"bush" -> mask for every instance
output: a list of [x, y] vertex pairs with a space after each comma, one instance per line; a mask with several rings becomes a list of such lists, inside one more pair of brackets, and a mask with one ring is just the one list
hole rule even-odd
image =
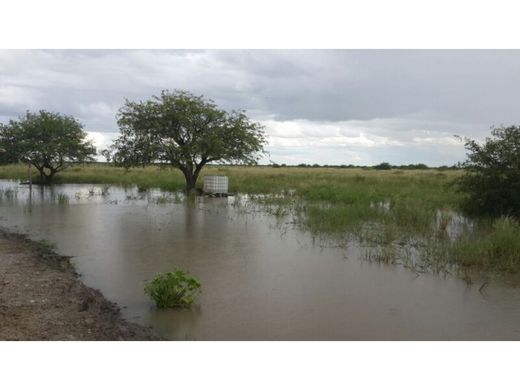
[[159, 274], [154, 280], [146, 284], [145, 289], [145, 293], [151, 297], [155, 302], [158, 308], [190, 307], [201, 290], [201, 285], [199, 281], [182, 270], [175, 270], [171, 272]]
[[381, 170], [388, 170], [392, 169], [392, 167], [390, 163], [386, 162], [383, 162], [379, 164], [374, 166], [374, 169]]
[[515, 126], [492, 129], [492, 137], [486, 139], [482, 145], [471, 139], [466, 139], [465, 146], [468, 151], [468, 160], [460, 165], [465, 169], [465, 173], [458, 182], [459, 189], [466, 194], [463, 206], [470, 214], [495, 216], [508, 215], [520, 217], [520, 127]]

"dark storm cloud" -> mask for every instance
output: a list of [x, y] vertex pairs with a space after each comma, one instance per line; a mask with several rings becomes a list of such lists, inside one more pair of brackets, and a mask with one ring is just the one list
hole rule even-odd
[[386, 158], [396, 163], [411, 159], [429, 161], [433, 164], [453, 163], [463, 157], [463, 148], [451, 138], [454, 133], [480, 138], [487, 134], [491, 125], [519, 123], [517, 92], [520, 88], [520, 51], [335, 51], [239, 50], [217, 51], [19, 51], [0, 51], [0, 121], [22, 114], [25, 110], [48, 109], [76, 116], [83, 122], [99, 144], [105, 144], [118, 132], [114, 116], [125, 99], [145, 99], [165, 89], [186, 89], [213, 99], [225, 109], [247, 109], [252, 117], [263, 122], [270, 137], [271, 158], [284, 162], [350, 163], [377, 162]]

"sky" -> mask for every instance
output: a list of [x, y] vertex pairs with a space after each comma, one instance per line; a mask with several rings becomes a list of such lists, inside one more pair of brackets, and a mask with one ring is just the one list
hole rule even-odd
[[395, 164], [425, 163], [431, 166], [451, 165], [465, 159], [464, 145], [454, 135], [482, 140], [489, 135], [491, 126], [520, 124], [520, 50], [476, 50], [142, 50], [0, 50], [0, 123], [15, 118], [27, 111], [43, 109], [73, 116], [80, 120], [99, 150], [107, 147], [117, 135], [116, 113], [126, 100], [145, 100], [165, 89], [182, 89], [212, 99], [223, 109], [245, 109], [250, 118], [263, 124], [268, 138], [267, 155], [260, 163], [356, 165], [372, 165], [384, 162]]

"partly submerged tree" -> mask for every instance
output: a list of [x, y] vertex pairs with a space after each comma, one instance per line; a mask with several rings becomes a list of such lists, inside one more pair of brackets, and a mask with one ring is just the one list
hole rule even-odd
[[203, 167], [210, 162], [245, 163], [255, 163], [262, 152], [266, 141], [261, 125], [250, 120], [243, 111], [235, 111], [227, 112], [218, 108], [214, 102], [201, 96], [196, 96], [186, 91], [173, 91], [163, 90], [160, 96], [153, 96], [151, 100], [136, 102], [126, 101], [118, 114], [118, 124], [121, 130], [121, 135], [113, 144], [113, 160], [116, 164], [127, 167], [147, 164], [153, 162], [163, 162], [181, 170], [186, 180], [186, 190], [189, 192], [195, 189], [197, 179]]
[[36, 113], [29, 112], [15, 120], [11, 120], [6, 124], [0, 126], [0, 147], [6, 150], [11, 159], [33, 165], [40, 172], [42, 183], [50, 184], [55, 174], [67, 168], [71, 163], [92, 161], [95, 154], [95, 149], [91, 142], [86, 140], [87, 134], [83, 129], [82, 124], [72, 117], [42, 110]]
[[461, 164], [465, 171], [458, 183], [459, 189], [467, 195], [464, 204], [466, 211], [474, 214], [485, 215], [508, 215], [520, 217], [520, 126], [510, 126], [506, 127], [492, 128], [492, 137], [488, 137], [483, 144], [471, 139], [465, 138], [465, 146], [468, 151], [467, 156], [467, 161]]

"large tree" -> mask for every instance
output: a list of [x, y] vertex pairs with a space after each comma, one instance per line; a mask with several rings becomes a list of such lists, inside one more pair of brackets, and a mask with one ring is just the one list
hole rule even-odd
[[186, 190], [189, 192], [195, 189], [197, 179], [203, 167], [210, 162], [245, 163], [255, 163], [262, 152], [266, 141], [261, 125], [250, 120], [243, 111], [235, 111], [227, 112], [218, 108], [214, 102], [201, 96], [196, 96], [186, 91], [172, 91], [164, 90], [160, 95], [146, 101], [132, 102], [127, 100], [118, 113], [118, 124], [121, 130], [121, 136], [115, 141], [113, 159], [115, 163], [126, 167], [146, 164], [152, 162], [163, 162], [181, 170], [186, 180]]
[[465, 205], [467, 211], [475, 214], [486, 215], [509, 215], [520, 217], [520, 126], [515, 126], [493, 128], [490, 136], [482, 144], [472, 139], [465, 139], [465, 146], [468, 151], [467, 159], [462, 165], [466, 173], [459, 179], [459, 188], [466, 194]]
[[72, 117], [42, 110], [36, 113], [29, 112], [15, 120], [11, 120], [6, 124], [0, 125], [0, 148], [5, 149], [11, 161], [19, 161], [33, 165], [39, 172], [43, 183], [50, 184], [56, 173], [65, 169], [72, 163], [92, 161], [95, 154], [95, 149], [91, 142], [86, 139], [87, 134], [83, 129], [83, 125]]

